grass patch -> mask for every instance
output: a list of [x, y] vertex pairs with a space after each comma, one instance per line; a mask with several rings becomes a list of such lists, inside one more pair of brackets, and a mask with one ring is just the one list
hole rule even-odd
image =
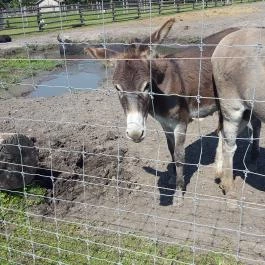
[[[0, 215], [1, 219], [0, 228], [0, 264], [4, 265], [19, 264], [29, 265], [34, 263], [37, 265], [53, 265], [57, 264], [80, 265], [105, 265], [109, 264], [136, 265], [150, 265], [154, 263], [154, 257], [157, 265], [168, 265], [187, 264], [192, 263], [193, 258], [193, 254], [190, 248], [167, 244], [158, 243], [154, 241], [137, 236], [133, 234], [120, 236], [107, 231], [103, 233], [96, 230], [91, 223], [86, 228], [85, 224], [69, 222], [68, 221], [45, 216], [38, 218], [31, 213], [38, 205], [44, 202], [43, 195], [46, 193], [44, 189], [37, 187], [29, 187], [24, 192], [12, 193], [0, 192]], [[195, 263], [199, 265], [237, 265], [241, 264], [231, 257], [210, 253], [203, 253], [195, 255]]]
[[63, 64], [61, 60], [31, 59], [23, 58], [9, 57], [11, 58], [1, 59], [0, 64], [0, 96], [4, 96], [7, 93], [16, 95], [17, 93], [19, 97], [19, 95], [24, 93], [23, 88], [24, 87], [20, 87], [20, 93], [15, 91], [18, 84], [22, 82], [23, 79], [34, 77], [38, 75], [44, 71], [49, 71], [53, 70], [62, 66]]

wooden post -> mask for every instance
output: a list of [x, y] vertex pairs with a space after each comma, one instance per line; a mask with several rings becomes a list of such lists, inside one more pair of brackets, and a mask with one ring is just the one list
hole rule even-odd
[[161, 8], [162, 2], [161, 4], [162, 0], [158, 0], [159, 10], [158, 8], [159, 12], [157, 13], [161, 14], [162, 12]]
[[38, 152], [34, 145], [35, 140], [21, 134], [7, 133], [0, 133], [0, 147], [1, 145], [0, 154], [0, 188], [5, 189], [15, 189], [22, 188], [26, 185], [30, 183], [33, 179], [37, 170], [38, 162]]
[[179, 0], [178, 0], [176, 6], [177, 4], [177, 12], [180, 12], [180, 9]]
[[37, 11], [37, 22], [39, 31], [43, 30], [42, 29], [41, 16], [40, 9], [38, 6]]
[[2, 12], [0, 9], [0, 29], [4, 29], [5, 26], [4, 23], [5, 25], [4, 21], [4, 17]]
[[84, 20], [81, 7], [80, 3], [78, 1], [78, 10], [80, 18], [80, 23], [83, 25], [84, 24]]
[[111, 1], [112, 17], [112, 20], [114, 23], [115, 19], [115, 5], [113, 1]]
[[139, 19], [141, 14], [140, 11], [140, 4], [141, 6], [140, 0], [137, 0], [138, 6], [137, 7], [138, 17]]

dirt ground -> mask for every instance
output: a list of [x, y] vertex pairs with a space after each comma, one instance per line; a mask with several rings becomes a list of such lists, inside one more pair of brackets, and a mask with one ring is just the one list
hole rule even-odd
[[34, 50], [43, 47], [52, 46], [57, 43], [57, 35], [62, 32], [77, 42], [86, 42], [90, 44], [97, 44], [106, 42], [125, 41], [131, 38], [139, 37], [148, 35], [152, 30], [160, 26], [162, 22], [167, 20], [168, 18], [175, 17], [177, 21], [168, 37], [169, 42], [175, 42], [186, 43], [209, 35], [229, 27], [239, 27], [264, 26], [264, 3], [258, 2], [259, 3], [241, 4], [219, 8], [207, 9], [191, 12], [159, 16], [153, 16], [151, 20], [147, 19], [134, 20], [116, 23], [106, 24], [102, 20], [102, 25], [98, 25], [71, 29], [64, 29], [53, 32], [43, 32], [40, 34], [33, 34], [26, 37], [22, 35], [14, 37], [12, 42], [4, 44], [0, 43], [0, 54], [14, 52], [19, 48], [25, 49], [26, 45]]
[[[196, 252], [203, 251], [213, 251], [236, 256], [245, 264], [265, 264], [265, 195], [265, 150], [264, 125], [261, 134], [261, 152], [256, 173], [248, 174], [244, 183], [244, 172], [235, 172], [237, 176], [238, 200], [229, 200], [220, 190], [214, 182], [215, 173], [214, 162], [217, 139], [214, 133], [217, 126], [217, 119], [215, 115], [200, 121], [195, 121], [190, 124], [187, 135], [185, 177], [187, 183], [187, 191], [181, 206], [174, 186], [169, 186], [167, 181], [172, 172], [170, 157], [163, 132], [159, 124], [149, 116], [147, 124], [148, 132], [145, 140], [136, 145], [125, 138], [125, 119], [115, 91], [111, 87], [111, 80], [98, 90], [68, 93], [62, 96], [46, 98], [15, 98], [2, 101], [0, 107], [0, 132], [17, 132], [36, 137], [40, 160], [38, 173], [40, 182], [47, 187], [47, 203], [32, 211], [43, 216], [54, 216], [60, 220], [71, 220], [75, 222], [88, 222], [97, 232], [106, 229], [115, 233], [133, 233], [173, 244], [189, 246]], [[196, 38], [202, 33], [201, 20], [204, 19], [203, 35], [206, 36], [225, 28], [235, 26], [265, 26], [264, 12], [265, 3], [254, 4], [207, 11], [187, 14], [175, 15], [179, 21], [173, 28], [170, 39], [179, 34], [179, 39]], [[106, 25], [106, 35], [114, 40], [118, 29], [120, 36], [149, 33], [149, 20]], [[248, 144], [248, 140], [239, 140], [234, 168], [244, 170], [243, 160]], [[97, 42], [100, 37], [99, 28], [87, 29], [92, 40]], [[39, 37], [33, 40], [39, 42], [53, 42], [54, 32], [48, 38]], [[81, 29], [67, 32], [72, 36], [81, 36]], [[151, 21], [153, 26], [159, 25], [163, 18], [155, 18]], [[51, 174], [56, 181], [53, 189], [50, 178]], [[18, 38], [13, 44], [26, 41]], [[52, 204], [52, 196], [57, 203]]]

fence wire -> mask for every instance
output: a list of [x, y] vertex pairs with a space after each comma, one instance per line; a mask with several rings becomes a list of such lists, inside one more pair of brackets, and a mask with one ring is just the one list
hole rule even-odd
[[[263, 104], [264, 100], [256, 97], [256, 88], [263, 73], [257, 67], [257, 77], [253, 86], [253, 94], [246, 101], [253, 104], [245, 134], [238, 136], [234, 167], [237, 189], [236, 197], [223, 194], [214, 181], [216, 167], [214, 160], [218, 137], [215, 131], [218, 126], [218, 118], [215, 114], [202, 120], [199, 115], [202, 101], [216, 99], [234, 104], [238, 99], [202, 96], [204, 70], [204, 62], [212, 58], [203, 52], [208, 48], [215, 48], [217, 44], [204, 43], [204, 38], [207, 34], [207, 9], [209, 1], [196, 2], [198, 19], [200, 40], [198, 44], [163, 43], [162, 49], [176, 49], [175, 55], [157, 57], [161, 44], [153, 43], [152, 34], [158, 28], [154, 18], [152, 1], [143, 1], [144, 12], [150, 16], [145, 20], [150, 38], [147, 44], [140, 41], [111, 41], [107, 18], [104, 8], [104, 0], [97, 2], [98, 20], [101, 24], [102, 40], [95, 46], [104, 48], [104, 59], [93, 59], [82, 56], [72, 57], [67, 54], [70, 44], [66, 41], [61, 43], [61, 58], [35, 58], [27, 39], [27, 21], [22, 5], [19, 12], [23, 26], [23, 39], [26, 55], [18, 60], [29, 64], [30, 78], [15, 83], [20, 90], [30, 87], [37, 95], [2, 100], [0, 119], [1, 133], [0, 165], [1, 183], [6, 179], [11, 183], [13, 178], [20, 178], [20, 187], [0, 186], [0, 264], [58, 264], [62, 265], [89, 264], [145, 265], [200, 264], [265, 264], [265, 206], [264, 193], [265, 189], [264, 136], [254, 137], [251, 128], [254, 103]], [[195, 101], [197, 111], [193, 122], [188, 125], [187, 131], [174, 131], [175, 137], [186, 136], [185, 147], [185, 161], [175, 161], [184, 167], [186, 187], [185, 193], [179, 190], [175, 183], [170, 183], [170, 177], [176, 173], [167, 146], [165, 135], [172, 133], [166, 125], [163, 129], [155, 120], [165, 125], [161, 112], [157, 111], [156, 97], [163, 99], [175, 98]], [[150, 87], [149, 93], [138, 91], [117, 91], [113, 88], [112, 79], [115, 66], [120, 62], [128, 61], [139, 63], [139, 58], [126, 58], [126, 52], [115, 58], [108, 59], [107, 48], [122, 47], [123, 52], [133, 45], [137, 47], [147, 46], [151, 57], [146, 60], [141, 57], [141, 63], [148, 65], [148, 80]], [[155, 91], [153, 76], [158, 63], [164, 63], [171, 60], [184, 64], [189, 60], [199, 64], [195, 95], [171, 92], [164, 93]], [[117, 97], [121, 93], [139, 98], [150, 97], [150, 113], [155, 119], [147, 118], [146, 139], [140, 143], [133, 143], [126, 138], [126, 119]], [[94, 87], [87, 83], [80, 87], [71, 80], [79, 71], [72, 73], [73, 66], [84, 62], [97, 71], [96, 64], [104, 65], [102, 72], [104, 79]], [[34, 71], [34, 61], [45, 62], [49, 61], [62, 61], [60, 72], [64, 84], [43, 84]], [[254, 140], [259, 140], [261, 145], [257, 169], [252, 169], [248, 160], [251, 147]], [[265, 48], [260, 35], [260, 42], [249, 45], [237, 44], [237, 47], [256, 48], [256, 57], [262, 58], [261, 50]], [[48, 98], [39, 91], [43, 88], [53, 91], [64, 89], [64, 94]], [[199, 51], [196, 56], [179, 57], [177, 53], [190, 48]], [[65, 35], [63, 8], [56, 13], [60, 22], [60, 34]], [[38, 150], [38, 164], [29, 162], [27, 155]], [[34, 145], [27, 145], [22, 140], [23, 135], [34, 138]], [[17, 152], [18, 160], [10, 160], [5, 150]], [[90, 42], [75, 40], [74, 45], [93, 47]], [[14, 85], [12, 81], [0, 80], [1, 87]], [[2, 58], [1, 62], [16, 62], [18, 58]], [[241, 56], [235, 58], [247, 60], [253, 57]], [[13, 142], [4, 141], [14, 135]], [[173, 27], [171, 35], [178, 34]], [[259, 26], [264, 26], [264, 18]], [[139, 22], [139, 32], [142, 26]], [[77, 75], [78, 80], [83, 78]]]

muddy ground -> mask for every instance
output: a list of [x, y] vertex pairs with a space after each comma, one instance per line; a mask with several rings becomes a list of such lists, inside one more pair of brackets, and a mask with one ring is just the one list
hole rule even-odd
[[[244, 171], [234, 172], [237, 176], [238, 200], [230, 200], [222, 193], [214, 182], [214, 159], [217, 140], [214, 132], [217, 126], [217, 119], [215, 115], [190, 124], [187, 135], [185, 177], [187, 189], [182, 206], [179, 202], [174, 186], [169, 186], [167, 181], [172, 172], [170, 157], [163, 132], [159, 124], [149, 116], [147, 126], [148, 130], [146, 138], [142, 143], [135, 144], [125, 138], [125, 120], [116, 93], [111, 86], [111, 79], [104, 86], [94, 91], [87, 90], [56, 97], [44, 98], [22, 98], [3, 100], [0, 106], [1, 119], [0, 126], [2, 132], [17, 132], [32, 136], [37, 139], [36, 145], [39, 150], [39, 181], [47, 187], [47, 202], [36, 209], [32, 209], [32, 213], [55, 217], [61, 220], [71, 220], [77, 222], [87, 222], [97, 231], [108, 229], [116, 233], [134, 233], [174, 244], [194, 247], [195, 252], [202, 251], [213, 251], [235, 255], [246, 264], [265, 264], [265, 225], [264, 221], [265, 211], [265, 150], [264, 125], [261, 134], [261, 152], [256, 173], [248, 174], [244, 183]], [[202, 16], [205, 24], [203, 32], [205, 36], [227, 27], [255, 25], [265, 26], [264, 12], [265, 4], [257, 3], [252, 5], [237, 6], [232, 13], [228, 8], [209, 11], [211, 15], [197, 13], [187, 14], [173, 29], [170, 36], [181, 35], [181, 39], [200, 36]], [[127, 34], [142, 31], [142, 24], [148, 29], [148, 20], [105, 26], [110, 35], [122, 27]], [[249, 141], [240, 140], [238, 144], [234, 168], [244, 170], [243, 160]], [[153, 24], [157, 26], [162, 19], [154, 18]], [[55, 184], [53, 189], [50, 176], [54, 176]], [[184, 30], [184, 25], [188, 25], [188, 29]], [[57, 203], [53, 203], [52, 196]], [[199, 127], [202, 133], [200, 138]], [[124, 34], [122, 29], [119, 34]]]

